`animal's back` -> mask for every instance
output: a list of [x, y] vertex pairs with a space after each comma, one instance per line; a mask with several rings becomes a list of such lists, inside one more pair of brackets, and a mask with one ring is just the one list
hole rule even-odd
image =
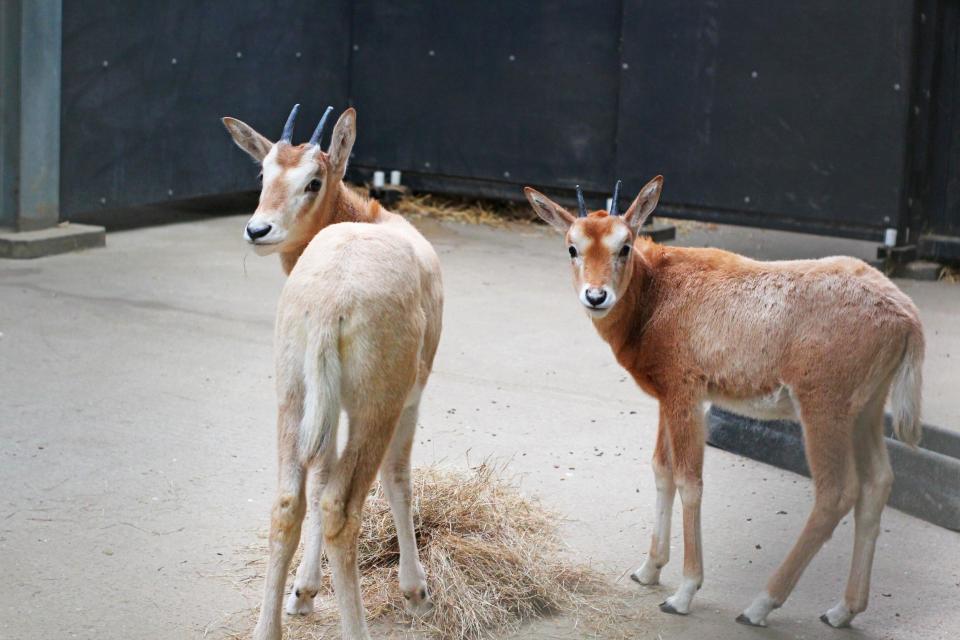
[[886, 380], [903, 357], [908, 339], [922, 345], [922, 331], [918, 312], [910, 299], [885, 276], [862, 261], [849, 257], [763, 262], [715, 249], [669, 249], [661, 254], [661, 273], [675, 285], [697, 294], [677, 297], [674, 309], [665, 309], [663, 320], [667, 326], [674, 317], [683, 327], [679, 348], [688, 348], [698, 371], [709, 372], [706, 382], [710, 388], [722, 389], [727, 398], [741, 398], [762, 404], [781, 404], [783, 385], [810, 387], [819, 384], [816, 378], [826, 365], [851, 386], [828, 390], [852, 394], [858, 382], [878, 370]]
[[409, 241], [387, 226], [360, 223], [339, 223], [323, 229], [307, 246], [289, 277], [283, 292], [284, 297], [295, 296], [342, 311], [370, 302], [376, 303], [379, 299], [397, 301], [417, 294], [420, 282], [420, 271], [413, 248]]
[[709, 249], [673, 249], [666, 254], [664, 274], [674, 285], [696, 291], [699, 295], [680, 299], [690, 314], [681, 314], [690, 320], [691, 328], [727, 334], [725, 344], [748, 343], [769, 343], [771, 337], [783, 345], [799, 340], [810, 342], [815, 335], [829, 336], [846, 331], [858, 332], [865, 324], [876, 327], [901, 325], [905, 328], [919, 325], [919, 313], [911, 300], [884, 275], [861, 260], [848, 257], [831, 257], [812, 260], [758, 261], [724, 251]]
[[[329, 404], [334, 393], [345, 410], [356, 413], [387, 404], [404, 404], [417, 382], [425, 383], [439, 334], [439, 308], [429, 263], [404, 228], [388, 224], [342, 223], [328, 226], [312, 240], [293, 269], [282, 292], [277, 322], [276, 341], [278, 381], [283, 371], [302, 372], [302, 378], [284, 381], [289, 385], [305, 384], [305, 415], [309, 413], [314, 394]], [[336, 390], [330, 383], [325, 391], [322, 383], [337, 375]], [[311, 440], [317, 448], [324, 438], [322, 434]], [[321, 380], [318, 386], [311, 379]]]

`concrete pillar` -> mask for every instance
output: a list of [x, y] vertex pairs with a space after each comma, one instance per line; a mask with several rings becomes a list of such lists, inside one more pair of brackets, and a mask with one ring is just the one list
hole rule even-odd
[[0, 6], [0, 100], [0, 222], [0, 257], [34, 257], [94, 246], [104, 246], [104, 228], [85, 225], [61, 225], [59, 220], [60, 136], [62, 12], [61, 0], [1, 0]]

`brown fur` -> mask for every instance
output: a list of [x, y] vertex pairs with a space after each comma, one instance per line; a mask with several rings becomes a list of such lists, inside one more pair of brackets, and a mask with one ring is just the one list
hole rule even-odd
[[[662, 498], [672, 504], [672, 486], [679, 490], [683, 504], [685, 578], [698, 587], [703, 578], [699, 522], [704, 446], [703, 406], [710, 401], [737, 408], [776, 412], [792, 406], [803, 426], [807, 455], [816, 491], [816, 505], [796, 546], [768, 584], [768, 594], [777, 607], [786, 599], [809, 560], [829, 536], [840, 517], [857, 504], [857, 541], [845, 603], [850, 615], [832, 614], [843, 625], [864, 609], [879, 516], [892, 479], [882, 434], [883, 405], [894, 380], [904, 380], [895, 391], [896, 403], [919, 404], [919, 369], [924, 337], [918, 313], [911, 300], [878, 271], [851, 257], [764, 263], [721, 250], [661, 246], [645, 238], [634, 239], [636, 230], [656, 204], [662, 179], [651, 181], [623, 217], [611, 217], [601, 210], [579, 220], [534, 190], [527, 189], [528, 200], [545, 220], [567, 233], [567, 244], [585, 247], [572, 264], [577, 287], [605, 287], [618, 295], [612, 307], [594, 315], [594, 326], [641, 389], [659, 401], [661, 418], [653, 464]], [[651, 542], [650, 565], [639, 571], [646, 582], [656, 582], [667, 555], [660, 537], [670, 526], [660, 520]], [[901, 410], [907, 442], [913, 445], [919, 432], [917, 406]], [[612, 238], [622, 237], [626, 225], [632, 250], [625, 260], [611, 254]], [[689, 605], [689, 598], [678, 593], [665, 609], [674, 612], [674, 604]], [[750, 622], [765, 625], [765, 614]]]

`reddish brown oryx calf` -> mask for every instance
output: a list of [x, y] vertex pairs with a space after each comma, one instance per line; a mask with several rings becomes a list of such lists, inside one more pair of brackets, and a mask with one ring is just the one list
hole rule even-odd
[[[309, 613], [320, 584], [320, 555], [326, 546], [345, 639], [369, 638], [359, 586], [357, 546], [362, 506], [378, 470], [394, 516], [400, 546], [400, 588], [412, 611], [429, 608], [424, 571], [418, 556], [411, 510], [410, 457], [420, 396], [431, 369], [441, 330], [442, 290], [439, 261], [432, 247], [409, 222], [345, 187], [342, 181], [355, 137], [355, 111], [348, 108], [336, 123], [328, 152], [321, 151], [320, 142], [329, 107], [308, 144], [292, 145], [292, 129], [298, 107], [293, 108], [280, 141], [273, 143], [241, 121], [224, 117], [224, 123], [236, 143], [262, 165], [262, 189], [259, 205], [243, 233], [259, 254], [278, 253], [288, 277], [278, 304], [275, 340], [278, 403], [279, 492], [271, 518], [270, 551], [263, 604], [254, 634], [255, 640], [278, 640], [281, 636], [281, 607], [288, 566], [298, 544], [307, 502], [313, 515], [307, 527], [305, 552], [285, 608], [291, 614]], [[341, 407], [349, 417], [349, 436], [343, 452], [337, 455], [337, 431]], [[309, 472], [309, 502], [305, 481]]]
[[656, 523], [648, 558], [632, 577], [641, 584], [656, 584], [669, 555], [671, 514], [676, 490], [683, 501], [684, 577], [677, 591], [660, 606], [664, 612], [686, 614], [703, 578], [700, 515], [705, 430], [703, 405], [709, 401], [753, 417], [799, 419], [803, 426], [806, 453], [815, 487], [815, 506], [798, 540], [761, 595], [736, 620], [763, 627], [770, 612], [784, 603], [807, 565], [846, 513], [855, 506], [855, 541], [848, 584], [843, 598], [821, 618], [833, 627], [845, 627], [867, 604], [872, 561], [883, 508], [893, 480], [883, 436], [883, 407], [891, 390], [895, 431], [904, 442], [915, 446], [921, 435], [919, 417], [924, 339], [916, 307], [892, 282], [862, 261], [845, 257], [763, 263], [721, 250], [665, 247], [637, 237], [638, 228], [657, 206], [663, 179], [658, 176], [648, 183], [623, 215], [616, 215], [617, 188], [612, 211], [587, 212], [578, 188], [580, 209], [577, 217], [530, 187], [524, 192], [539, 216], [565, 234], [576, 291], [600, 335], [609, 343], [617, 360], [643, 389], [660, 402], [660, 418], [653, 462], [657, 491]]

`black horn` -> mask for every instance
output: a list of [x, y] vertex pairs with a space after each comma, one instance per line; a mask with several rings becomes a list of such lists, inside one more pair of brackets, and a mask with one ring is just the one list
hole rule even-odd
[[587, 211], [582, 191], [580, 185], [577, 185], [576, 188], [577, 199], [578, 201], [579, 217], [583, 218], [587, 216]]
[[328, 106], [325, 111], [311, 137], [309, 143], [311, 146], [319, 144], [323, 135], [324, 129], [329, 116], [333, 109], [333, 106]]
[[293, 130], [296, 118], [300, 108], [300, 104], [295, 104], [292, 109], [285, 124], [280, 140], [291, 144]]
[[618, 216], [618, 202], [621, 184], [622, 180], [618, 180], [615, 185], [615, 188], [613, 192], [612, 200], [609, 212], [610, 216]]

